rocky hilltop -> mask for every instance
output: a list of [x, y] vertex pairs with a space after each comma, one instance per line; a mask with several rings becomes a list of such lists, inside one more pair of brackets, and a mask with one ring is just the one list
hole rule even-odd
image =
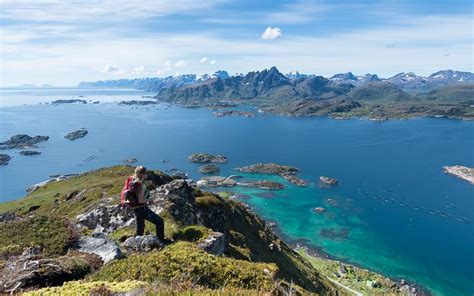
[[[166, 246], [152, 235], [133, 237], [134, 228], [133, 213], [119, 207], [119, 192], [125, 178], [133, 172], [133, 167], [117, 166], [98, 170], [49, 184], [39, 188], [21, 200], [0, 204], [0, 254], [2, 261], [0, 268], [0, 288], [3, 293], [16, 292], [52, 286], [58, 287], [43, 291], [53, 291], [57, 294], [67, 290], [88, 291], [102, 285], [104, 289], [114, 291], [137, 291], [142, 292], [163, 290], [176, 291], [193, 289], [205, 295], [217, 289], [244, 295], [258, 295], [262, 293], [277, 293], [290, 289], [304, 294], [310, 291], [323, 295], [337, 295], [337, 288], [322, 276], [304, 259], [276, 236], [263, 220], [239, 203], [192, 187], [182, 179], [175, 179], [160, 172], [149, 172], [146, 183], [151, 190], [150, 195], [153, 200], [150, 207], [164, 218], [166, 237], [174, 242]], [[147, 223], [147, 232], [151, 229]]]

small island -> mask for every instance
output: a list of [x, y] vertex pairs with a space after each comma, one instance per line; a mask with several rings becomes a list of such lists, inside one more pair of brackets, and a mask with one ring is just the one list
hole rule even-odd
[[88, 130], [84, 128], [79, 129], [81, 130], [77, 130], [69, 133], [64, 136], [64, 138], [68, 139], [72, 141], [77, 139], [85, 137], [88, 133]]
[[204, 165], [199, 168], [199, 172], [202, 174], [216, 174], [220, 172], [220, 168], [215, 165], [211, 164], [208, 164]]
[[19, 155], [30, 156], [35, 155], [39, 155], [42, 153], [38, 151], [28, 150], [23, 150], [17, 153], [21, 154]]
[[326, 211], [326, 209], [322, 207], [317, 207], [312, 210], [317, 213], [321, 213]]
[[468, 182], [474, 185], [474, 168], [471, 168], [459, 165], [454, 165], [456, 166], [444, 166], [443, 169], [445, 173], [455, 176]]
[[188, 161], [195, 163], [227, 163], [228, 161], [227, 157], [226, 157], [222, 155], [214, 155], [206, 153], [195, 153], [188, 157]]
[[119, 102], [119, 105], [139, 106], [155, 105], [160, 103], [157, 101], [145, 100], [139, 101], [141, 100], [131, 100], [129, 101], [123, 101]]
[[11, 159], [11, 157], [9, 155], [5, 154], [0, 154], [0, 165], [7, 165]]
[[78, 99], [60, 99], [58, 100], [52, 101], [51, 104], [71, 104], [78, 103], [87, 104], [87, 102], [86, 100]]
[[12, 136], [9, 140], [2, 142], [0, 142], [0, 149], [20, 149], [36, 147], [35, 145], [41, 142], [49, 140], [49, 136], [39, 136], [39, 135], [32, 137], [28, 135], [24, 134], [19, 134]]
[[339, 181], [337, 179], [325, 176], [320, 176], [320, 180], [323, 184], [328, 185], [337, 185]]
[[132, 164], [137, 162], [139, 161], [135, 158], [132, 158], [128, 159], [124, 159], [123, 162], [127, 164]]
[[269, 180], [261, 180], [253, 181], [255, 180], [241, 181], [236, 181], [237, 176], [233, 175], [227, 177], [221, 176], [207, 176], [202, 178], [195, 183], [199, 187], [207, 188], [218, 187], [229, 187], [240, 186], [256, 188], [267, 190], [279, 190], [284, 188], [285, 186], [281, 183]]
[[213, 112], [213, 116], [218, 117], [235, 116], [254, 117], [256, 113], [243, 111], [231, 110], [227, 110], [229, 111], [219, 111]]
[[301, 171], [299, 169], [294, 167], [281, 165], [274, 163], [258, 163], [252, 165], [239, 168], [236, 168], [236, 170], [241, 172], [248, 173], [269, 174], [273, 175], [277, 175], [283, 178], [289, 182], [295, 185], [302, 187], [305, 187], [309, 184], [295, 175]]

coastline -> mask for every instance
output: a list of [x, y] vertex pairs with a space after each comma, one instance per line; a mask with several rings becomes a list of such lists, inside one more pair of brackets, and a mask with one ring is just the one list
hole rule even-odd
[[[353, 279], [344, 283], [364, 295], [365, 293], [381, 295], [381, 294], [392, 293], [414, 296], [430, 296], [434, 295], [428, 288], [410, 279], [398, 278], [390, 277], [378, 272], [370, 270], [348, 260], [344, 260], [336, 257], [326, 252], [321, 247], [316, 246], [305, 239], [295, 239], [291, 238], [283, 232], [275, 221], [265, 220], [274, 233], [295, 251], [309, 261], [322, 275], [332, 281], [336, 281], [343, 286], [345, 285], [337, 280], [342, 279], [346, 281], [349, 279], [335, 276], [338, 272], [341, 265], [350, 270], [355, 274], [355, 278], [362, 278], [358, 281]], [[369, 288], [366, 281], [372, 281], [373, 284], [378, 283], [382, 286]], [[364, 288], [359, 291], [353, 287], [358, 286]]]

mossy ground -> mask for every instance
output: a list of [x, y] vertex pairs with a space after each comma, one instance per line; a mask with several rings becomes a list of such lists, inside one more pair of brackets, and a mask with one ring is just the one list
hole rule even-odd
[[273, 288], [273, 277], [277, 270], [275, 264], [255, 263], [229, 258], [211, 255], [198, 248], [193, 243], [181, 241], [168, 246], [162, 250], [138, 255], [132, 255], [126, 259], [112, 262], [105, 266], [97, 273], [91, 276], [90, 280], [120, 281], [128, 279], [143, 281], [151, 283], [156, 281], [163, 282], [172, 282], [178, 279], [184, 281], [193, 281], [197, 285], [205, 286], [212, 289], [223, 287], [232, 287], [267, 290]]
[[25, 248], [29, 247], [40, 246], [43, 250], [44, 254], [48, 256], [55, 256], [64, 254], [69, 246], [77, 235], [71, 227], [67, 219], [56, 216], [45, 216], [41, 215], [15, 222], [5, 223], [0, 224], [0, 255], [12, 255], [21, 253]]
[[[95, 295], [108, 295], [104, 292], [108, 291], [113, 292], [126, 292], [134, 290], [139, 288], [143, 288], [147, 283], [131, 280], [124, 280], [126, 281], [114, 282], [96, 281], [92, 282], [76, 281], [65, 282], [62, 286], [56, 287], [50, 287], [24, 293], [23, 296], [50, 296], [63, 295], [67, 296], [94, 295], [94, 292], [98, 294]], [[102, 291], [103, 293], [98, 293]]]

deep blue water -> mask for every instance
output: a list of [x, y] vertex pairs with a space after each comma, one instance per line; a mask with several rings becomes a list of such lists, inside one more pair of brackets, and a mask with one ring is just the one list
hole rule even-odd
[[[135, 157], [140, 165], [165, 170], [174, 167], [185, 170], [194, 178], [198, 178], [197, 165], [187, 162], [187, 156], [194, 152], [205, 152], [223, 154], [229, 157], [229, 163], [220, 167], [222, 175], [235, 173], [233, 168], [258, 162], [274, 162], [295, 166], [303, 170], [301, 177], [313, 183], [307, 188], [296, 187], [281, 180], [288, 187], [271, 198], [258, 197], [259, 190], [236, 189], [253, 197], [247, 201], [265, 218], [276, 220], [284, 233], [292, 238], [304, 238], [330, 254], [391, 276], [412, 280], [429, 287], [436, 295], [472, 295], [474, 291], [474, 257], [472, 250], [474, 243], [474, 186], [442, 172], [442, 166], [459, 164], [474, 167], [474, 122], [426, 118], [377, 122], [356, 119], [339, 121], [326, 118], [291, 118], [266, 115], [253, 118], [237, 117], [215, 118], [207, 109], [184, 109], [161, 104], [156, 107], [133, 108], [110, 103], [103, 103], [96, 105], [35, 105], [6, 107], [0, 108], [0, 142], [17, 133], [48, 135], [50, 140], [40, 144], [41, 156], [20, 156], [14, 151], [5, 151], [13, 157], [9, 165], [0, 167], [0, 200], [4, 201], [24, 197], [26, 186], [48, 179], [48, 175], [79, 172], [110, 165], [120, 164], [123, 159]], [[141, 92], [116, 93], [108, 91], [86, 94], [85, 99], [106, 97], [106, 100], [141, 97]], [[340, 184], [332, 189], [318, 188], [318, 178], [322, 175], [333, 176], [340, 180]], [[83, 127], [88, 128], [89, 134], [84, 138], [72, 142], [62, 138], [66, 133]], [[334, 239], [321, 236], [321, 229], [329, 229], [338, 233], [346, 231], [349, 236]], [[69, 98], [85, 94], [81, 90], [68, 90], [73, 93], [56, 93], [55, 97]], [[12, 95], [3, 93], [1, 106], [11, 106]], [[311, 209], [323, 205], [328, 211], [323, 214], [314, 214]], [[20, 92], [14, 95], [26, 102], [34, 96]], [[327, 202], [328, 198], [335, 200], [336, 205]], [[440, 211], [448, 217], [428, 211]], [[164, 158], [170, 162], [161, 163]]]

